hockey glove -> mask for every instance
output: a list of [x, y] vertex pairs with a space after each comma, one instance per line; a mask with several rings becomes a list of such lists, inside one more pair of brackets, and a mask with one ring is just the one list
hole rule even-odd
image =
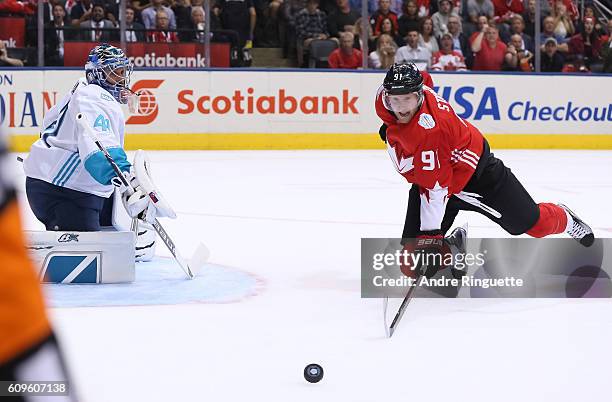
[[[137, 218], [143, 211], [147, 210], [149, 206], [152, 202], [151, 198], [144, 192], [132, 170], [129, 172], [124, 172], [124, 175], [130, 185], [128, 186], [124, 185], [122, 180], [118, 177], [113, 178], [111, 181], [113, 185], [117, 187], [122, 195], [122, 200], [125, 208], [128, 214], [131, 218]], [[149, 208], [154, 213], [155, 208]], [[155, 219], [154, 215], [151, 219]]]
[[387, 142], [386, 137], [387, 125], [383, 123], [380, 127], [379, 130], [379, 135], [382, 141], [386, 143]]
[[444, 267], [445, 252], [449, 252], [448, 247], [445, 247], [444, 238], [441, 231], [431, 231], [427, 232], [423, 232], [417, 237], [415, 247], [415, 252], [421, 254], [420, 265], [418, 268], [428, 279], [433, 277], [436, 273]]

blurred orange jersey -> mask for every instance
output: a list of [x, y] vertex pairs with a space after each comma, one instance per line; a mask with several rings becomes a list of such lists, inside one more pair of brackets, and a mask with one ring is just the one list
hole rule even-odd
[[0, 365], [5, 363], [22, 354], [34, 345], [49, 337], [51, 330], [46, 315], [40, 285], [26, 250], [17, 202], [14, 190], [7, 177], [6, 156], [2, 146], [2, 138], [0, 138]]

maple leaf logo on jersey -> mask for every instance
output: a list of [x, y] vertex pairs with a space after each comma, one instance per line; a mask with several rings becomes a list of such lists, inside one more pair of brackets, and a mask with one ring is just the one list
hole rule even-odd
[[399, 173], [406, 173], [413, 169], [414, 165], [413, 164], [413, 157], [404, 158], [401, 153], [396, 150], [395, 147], [388, 142], [387, 145], [387, 150], [396, 169]]
[[434, 128], [436, 124], [433, 118], [430, 114], [424, 113], [422, 113], [419, 118], [418, 124], [424, 128], [426, 129], [430, 129]]

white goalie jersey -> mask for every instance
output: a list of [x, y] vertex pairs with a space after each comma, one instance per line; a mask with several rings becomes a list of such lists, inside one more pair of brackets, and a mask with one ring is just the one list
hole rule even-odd
[[82, 132], [76, 120], [76, 115], [83, 112], [100, 141], [107, 149], [122, 171], [129, 171], [130, 166], [123, 148], [125, 124], [125, 118], [120, 105], [111, 94], [98, 85], [88, 84], [84, 79], [80, 79], [69, 93], [46, 114], [40, 138], [31, 147], [29, 156], [24, 162], [24, 169], [26, 176], [59, 186], [107, 198], [112, 194], [114, 188], [110, 182], [115, 175], [111, 166], [88, 135]]

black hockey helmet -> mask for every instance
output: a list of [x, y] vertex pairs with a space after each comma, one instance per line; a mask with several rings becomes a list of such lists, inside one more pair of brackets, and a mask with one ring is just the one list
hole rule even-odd
[[417, 92], [421, 92], [423, 87], [423, 78], [420, 72], [414, 63], [394, 63], [389, 69], [383, 82], [383, 86], [387, 94], [392, 95], [399, 95]]

